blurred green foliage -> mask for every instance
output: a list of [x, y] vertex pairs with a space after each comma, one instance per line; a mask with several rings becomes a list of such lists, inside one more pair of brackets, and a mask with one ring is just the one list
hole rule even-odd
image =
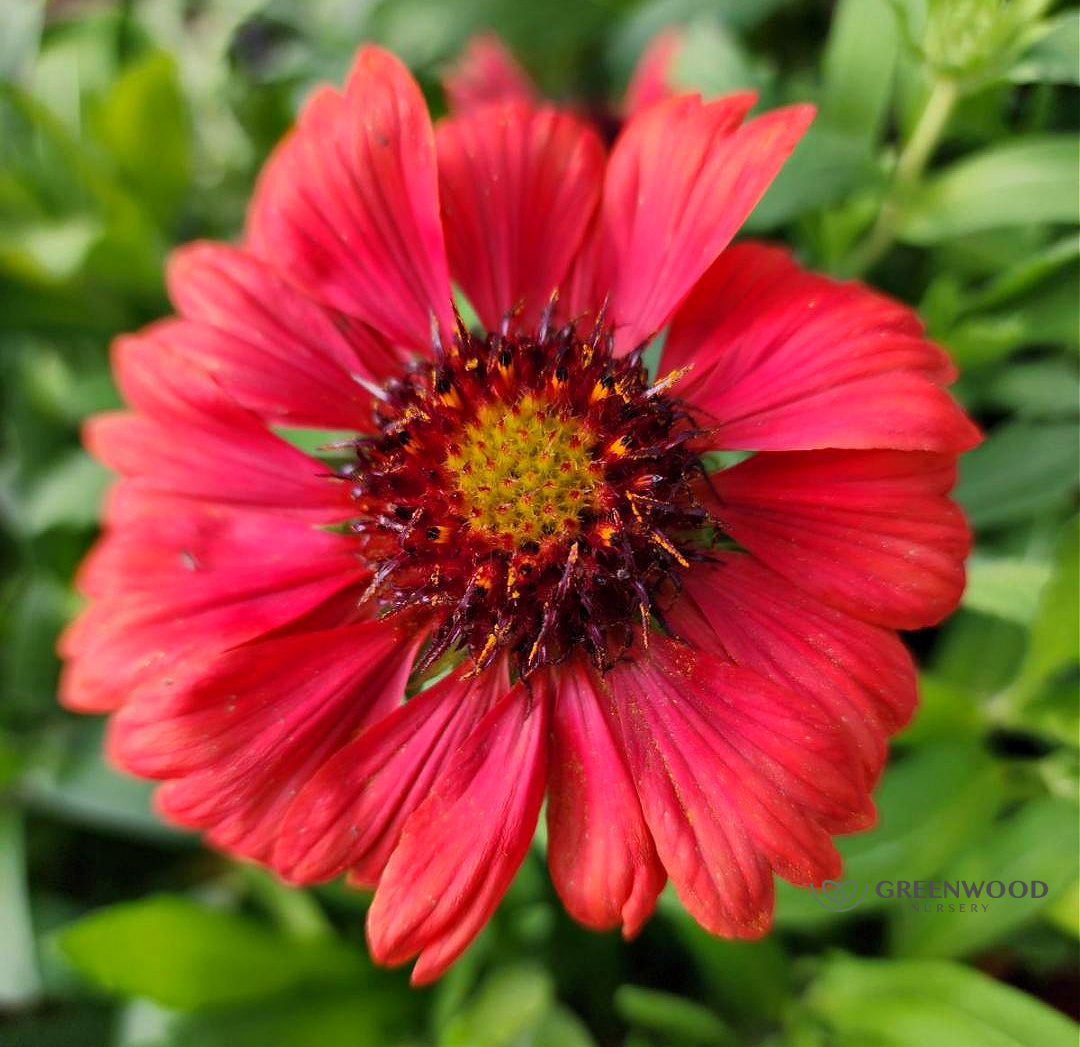
[[[1078, 10], [1046, 0], [552, 0], [538, 5], [492, 0], [143, 0], [131, 2], [4, 0], [0, 15], [0, 556], [0, 1047], [316, 1047], [681, 1047], [759, 1043], [777, 1047], [1061, 1046], [1076, 1043], [1077, 975], [1077, 744], [1078, 154]], [[210, 853], [153, 818], [145, 785], [118, 777], [100, 761], [100, 724], [68, 716], [55, 705], [55, 636], [76, 609], [71, 573], [91, 540], [106, 476], [77, 443], [82, 419], [117, 402], [107, 368], [109, 338], [167, 311], [160, 270], [169, 246], [194, 236], [234, 236], [257, 168], [314, 82], [342, 77], [358, 42], [374, 38], [405, 57], [439, 112], [438, 72], [477, 28], [502, 33], [547, 92], [560, 98], [615, 98], [650, 36], [670, 23], [690, 26], [676, 69], [680, 84], [709, 94], [754, 85], [764, 104], [816, 99], [821, 116], [750, 221], [753, 232], [790, 241], [809, 264], [842, 275], [860, 274], [918, 308], [963, 372], [956, 392], [986, 428], [988, 440], [965, 460], [958, 494], [978, 531], [965, 605], [946, 626], [911, 637], [923, 671], [923, 709], [898, 742], [878, 795], [880, 825], [841, 843], [849, 879], [1040, 879], [1049, 885], [1045, 899], [1003, 900], [981, 915], [926, 914], [872, 895], [855, 912], [828, 913], [805, 892], [780, 885], [776, 933], [756, 944], [712, 940], [665, 894], [657, 917], [631, 945], [575, 927], [556, 902], [537, 849], [479, 942], [435, 988], [413, 993], [402, 973], [373, 969], [361, 944], [365, 899], [336, 885], [301, 893]]]

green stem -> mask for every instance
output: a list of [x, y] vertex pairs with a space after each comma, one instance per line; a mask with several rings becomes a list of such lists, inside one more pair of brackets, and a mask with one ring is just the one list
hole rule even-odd
[[896, 235], [904, 203], [918, 183], [944, 131], [959, 96], [959, 88], [954, 80], [939, 77], [934, 83], [924, 108], [910, 137], [902, 149], [896, 165], [892, 184], [883, 202], [876, 221], [863, 243], [853, 251], [849, 264], [850, 275], [859, 275], [875, 265], [891, 247]]

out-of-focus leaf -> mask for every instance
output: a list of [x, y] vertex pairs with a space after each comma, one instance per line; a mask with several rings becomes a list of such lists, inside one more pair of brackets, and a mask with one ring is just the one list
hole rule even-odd
[[46, 812], [64, 820], [173, 844], [184, 842], [186, 837], [160, 820], [151, 810], [152, 784], [120, 773], [106, 763], [102, 755], [103, 723], [92, 720], [79, 720], [51, 738], [60, 751], [58, 760], [43, 752], [38, 764], [30, 768], [20, 784], [20, 796], [33, 810]]
[[617, 990], [614, 1002], [616, 1011], [627, 1023], [660, 1035], [664, 1043], [676, 1047], [729, 1047], [737, 1042], [732, 1030], [712, 1011], [691, 1000], [673, 994], [625, 984]]
[[37, 100], [14, 84], [0, 82], [0, 216], [9, 221], [17, 217], [22, 220], [93, 212], [97, 194], [93, 172], [73, 135]]
[[44, 15], [45, 5], [44, 0], [7, 0], [0, 8], [0, 79], [15, 80], [25, 75], [36, 53]]
[[0, 239], [0, 270], [29, 281], [61, 282], [69, 279], [81, 270], [92, 247], [105, 232], [100, 219], [89, 215], [74, 214], [62, 218], [34, 221], [25, 225], [4, 230]]
[[1046, 914], [1047, 918], [1067, 934], [1073, 937], [1080, 937], [1080, 879], [1072, 884], [1050, 908]]
[[38, 710], [51, 708], [57, 668], [54, 646], [56, 634], [71, 614], [73, 601], [69, 590], [51, 573], [36, 571], [13, 579], [10, 591], [6, 594], [4, 614], [0, 621], [0, 635], [5, 649], [0, 662], [0, 690], [6, 709]]
[[999, 360], [1015, 349], [1036, 346], [1061, 345], [1075, 349], [1080, 343], [1080, 328], [1077, 323], [1076, 303], [1077, 293], [1076, 266], [1070, 265], [1005, 307], [989, 313], [976, 313], [939, 336], [962, 369], [974, 367]]
[[665, 890], [660, 897], [659, 910], [672, 921], [681, 941], [695, 959], [699, 974], [706, 987], [708, 999], [722, 1014], [750, 1016], [763, 1013], [778, 1013], [791, 991], [791, 965], [789, 957], [778, 939], [774, 936], [751, 942], [722, 939], [708, 933], [688, 914], [671, 890]]
[[[1065, 527], [1055, 557], [1052, 576], [1041, 592], [1037, 612], [1029, 634], [1027, 651], [1011, 695], [1012, 703], [1021, 703], [1028, 698], [1050, 677], [1075, 664], [1078, 660], [1077, 637], [1080, 632], [1080, 609], [1078, 605], [1077, 580], [1080, 576], [1080, 519], [1074, 517]], [[1075, 718], [1076, 702], [1070, 702]]]
[[1080, 175], [1076, 159], [1080, 152], [1080, 138], [1063, 134], [1016, 139], [995, 145], [955, 163], [927, 180], [906, 207], [899, 236], [910, 243], [928, 244], [975, 231], [1009, 225], [1044, 222], [1073, 223], [1080, 221]]
[[705, 17], [718, 18], [727, 28], [742, 33], [791, 0], [728, 0], [722, 5], [717, 5], [714, 0], [651, 0], [637, 8], [619, 27], [609, 51], [609, 60], [617, 75], [627, 79], [641, 54], [656, 35], [671, 26], [684, 26]]
[[170, 1030], [169, 1039], [160, 1047], [421, 1047], [421, 1042], [400, 1031], [408, 1022], [401, 1002], [383, 993], [357, 985], [332, 991], [317, 989], [242, 1007], [206, 1012], [185, 1018]]
[[150, 52], [133, 64], [116, 80], [95, 116], [95, 128], [99, 138], [109, 151], [119, 170], [162, 225], [167, 227], [173, 220], [190, 182], [190, 152], [188, 118], [173, 59], [164, 52]]
[[532, 1037], [529, 1047], [597, 1047], [596, 1042], [582, 1021], [565, 1008], [557, 1006], [543, 1019]]
[[856, 189], [864, 190], [881, 181], [881, 175], [866, 145], [823, 124], [812, 125], [748, 219], [745, 228], [752, 231], [772, 229], [804, 213], [827, 206], [845, 197]]
[[112, 478], [108, 470], [84, 452], [77, 449], [72, 451], [41, 477], [26, 495], [23, 505], [22, 525], [28, 534], [39, 534], [51, 527], [58, 526], [89, 527], [97, 521], [101, 499]]
[[464, 1009], [452, 1018], [439, 1037], [439, 1047], [510, 1047], [525, 1033], [536, 1028], [549, 1012], [554, 999], [551, 976], [539, 968], [527, 965], [502, 968], [491, 975]]
[[1011, 71], [1010, 78], [1017, 83], [1054, 83], [1075, 84], [1080, 83], [1080, 13], [1072, 10], [1059, 13], [1046, 27], [1045, 32]]
[[993, 697], [1010, 684], [1019, 668], [1026, 642], [1026, 628], [1013, 621], [961, 607], [946, 623], [935, 647], [932, 665], [932, 679], [978, 708], [984, 700]]
[[866, 960], [840, 955], [829, 960], [807, 995], [808, 1006], [838, 1034], [851, 1038], [850, 1043], [878, 1043], [892, 1047], [926, 1047], [930, 1044], [971, 1047], [1074, 1047], [1078, 1033], [1075, 1022], [1033, 997], [967, 967], [945, 961]]
[[7, 802], [0, 802], [0, 944], [0, 1007], [21, 1007], [33, 1001], [41, 991], [25, 873], [25, 851], [23, 841], [23, 814]]
[[1080, 399], [1080, 375], [1072, 361], [1058, 357], [1050, 357], [1045, 359], [1015, 362], [1000, 370], [984, 391], [985, 400], [1000, 408], [1005, 408], [1020, 417], [1031, 419], [1059, 419], [1075, 416]]
[[1073, 422], [1041, 423], [1016, 422], [998, 429], [980, 446], [963, 458], [960, 468], [961, 478], [954, 494], [977, 527], [999, 526], [1027, 518], [1065, 504], [1076, 486], [1080, 453], [1080, 428]]
[[205, 907], [177, 895], [161, 895], [98, 910], [61, 931], [57, 939], [65, 956], [86, 978], [112, 993], [149, 998], [163, 1005], [183, 1010], [200, 1010], [266, 997], [301, 984], [355, 978], [362, 967], [353, 952], [335, 943], [309, 943], [283, 939], [245, 917]]
[[34, 96], [72, 132], [82, 133], [86, 102], [106, 91], [116, 75], [119, 57], [117, 39], [123, 37], [134, 47], [138, 42], [132, 33], [132, 25], [122, 5], [108, 4], [84, 8], [78, 18], [50, 19], [28, 86]]
[[988, 284], [973, 299], [966, 307], [976, 310], [992, 309], [1032, 289], [1065, 266], [1076, 261], [1080, 254], [1080, 236], [1066, 236], [1037, 251], [1029, 252], [1002, 272], [994, 274]]
[[[887, 771], [875, 794], [879, 824], [868, 832], [838, 838], [837, 845], [844, 859], [843, 879], [871, 886], [857, 912], [861, 914], [893, 903], [876, 895], [876, 883], [887, 880], [929, 878], [996, 814], [1001, 794], [1000, 774], [989, 757], [969, 741], [949, 741], [921, 746]], [[810, 891], [777, 884], [777, 923], [817, 923], [837, 917], [819, 905]]]
[[962, 603], [971, 609], [1027, 625], [1034, 617], [1041, 591], [1049, 579], [1051, 570], [1047, 563], [1014, 558], [973, 558], [968, 564], [967, 584]]
[[916, 745], [924, 744], [929, 740], [940, 741], [978, 732], [985, 721], [985, 712], [981, 707], [976, 696], [966, 688], [944, 678], [935, 671], [924, 669], [919, 674], [919, 709], [914, 721], [905, 728], [901, 737], [903, 741]]
[[[1077, 805], [1062, 799], [1046, 797], [1031, 801], [1004, 822], [991, 825], [983, 835], [935, 876], [936, 880], [982, 887], [975, 912], [970, 909], [973, 899], [962, 890], [959, 898], [941, 898], [903, 904], [893, 922], [893, 952], [898, 955], [946, 958], [962, 957], [990, 947], [1044, 910], [1070, 886], [1080, 869], [1080, 846]], [[984, 886], [994, 880], [1006, 885], [1004, 897], [989, 898]], [[1026, 885], [1024, 897], [1014, 897], [1007, 892], [1011, 885], [1022, 881]], [[1032, 897], [1032, 880], [1041, 882], [1046, 893], [1042, 898]]]
[[841, 0], [834, 8], [832, 24], [824, 55], [824, 83], [818, 120], [839, 132], [872, 146], [878, 141], [887, 112], [893, 84], [899, 41], [895, 12], [888, 0]]
[[765, 88], [774, 73], [766, 64], [750, 55], [741, 44], [738, 38], [724, 25], [712, 19], [698, 19], [687, 27], [684, 39], [676, 57], [673, 72], [674, 79], [681, 89], [700, 91], [706, 98], [741, 90]]

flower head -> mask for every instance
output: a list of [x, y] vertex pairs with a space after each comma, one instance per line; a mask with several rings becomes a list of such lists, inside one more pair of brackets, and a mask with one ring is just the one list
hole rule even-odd
[[[759, 937], [771, 921], [774, 873], [803, 886], [840, 875], [833, 835], [867, 827], [887, 736], [908, 720], [915, 702], [913, 665], [894, 631], [938, 622], [959, 600], [969, 531], [949, 497], [957, 456], [979, 437], [944, 389], [953, 369], [908, 309], [860, 286], [806, 273], [784, 248], [731, 240], [812, 118], [804, 105], [745, 120], [755, 99], [741, 94], [713, 101], [665, 92], [657, 57], [609, 154], [589, 122], [541, 103], [521, 71], [451, 82], [457, 112], [433, 129], [414, 81], [394, 57], [363, 48], [344, 91], [320, 90], [263, 171], [241, 247], [201, 242], [178, 250], [167, 273], [177, 315], [116, 342], [114, 370], [131, 410], [92, 420], [86, 442], [122, 476], [106, 511], [106, 532], [79, 576], [91, 604], [63, 638], [63, 699], [71, 708], [112, 713], [108, 748], [122, 768], [161, 781], [160, 809], [225, 851], [266, 863], [297, 884], [339, 876], [376, 890], [367, 925], [373, 955], [390, 964], [418, 956], [414, 981], [437, 978], [487, 921], [527, 851], [546, 795], [551, 876], [570, 913], [588, 926], [638, 931], [668, 877], [694, 918], [718, 935]], [[284, 437], [297, 426], [332, 431], [324, 457], [310, 456]], [[455, 314], [452, 279], [476, 310], [474, 326]], [[667, 334], [655, 376], [641, 353], [663, 329]], [[709, 469], [712, 453], [754, 452], [729, 468]]]

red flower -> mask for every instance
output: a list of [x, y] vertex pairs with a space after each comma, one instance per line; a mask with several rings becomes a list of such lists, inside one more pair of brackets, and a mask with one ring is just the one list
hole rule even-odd
[[[756, 938], [770, 926], [774, 872], [802, 886], [840, 875], [831, 836], [868, 827], [888, 736], [908, 720], [916, 700], [913, 664], [893, 630], [934, 624], [958, 602], [969, 530], [949, 498], [957, 456], [979, 437], [944, 389], [953, 369], [908, 309], [866, 288], [804, 272], [783, 248], [730, 241], [810, 122], [812, 109], [798, 105], [745, 121], [754, 98], [663, 97], [655, 74], [608, 156], [590, 124], [542, 104], [505, 64], [494, 80], [516, 98], [489, 101], [483, 75], [450, 83], [459, 112], [432, 129], [415, 82], [390, 54], [363, 48], [344, 92], [319, 90], [262, 174], [241, 248], [202, 242], [177, 251], [167, 277], [177, 315], [115, 344], [115, 375], [132, 410], [92, 420], [87, 445], [123, 476], [106, 509], [106, 532], [79, 575], [91, 605], [64, 637], [63, 701], [73, 709], [112, 712], [109, 751], [124, 769], [161, 780], [160, 809], [225, 851], [267, 863], [298, 884], [341, 875], [376, 890], [367, 927], [373, 955], [390, 964], [419, 955], [413, 981], [437, 978], [487, 921], [529, 847], [545, 793], [551, 876], [570, 913], [590, 927], [639, 931], [668, 876], [695, 919], [716, 934]], [[336, 466], [302, 452], [277, 433], [281, 426], [339, 430]], [[641, 349], [668, 327], [656, 382], [646, 374]], [[480, 317], [475, 331], [454, 316], [452, 279]], [[706, 471], [712, 451], [758, 451], [730, 468]]]

